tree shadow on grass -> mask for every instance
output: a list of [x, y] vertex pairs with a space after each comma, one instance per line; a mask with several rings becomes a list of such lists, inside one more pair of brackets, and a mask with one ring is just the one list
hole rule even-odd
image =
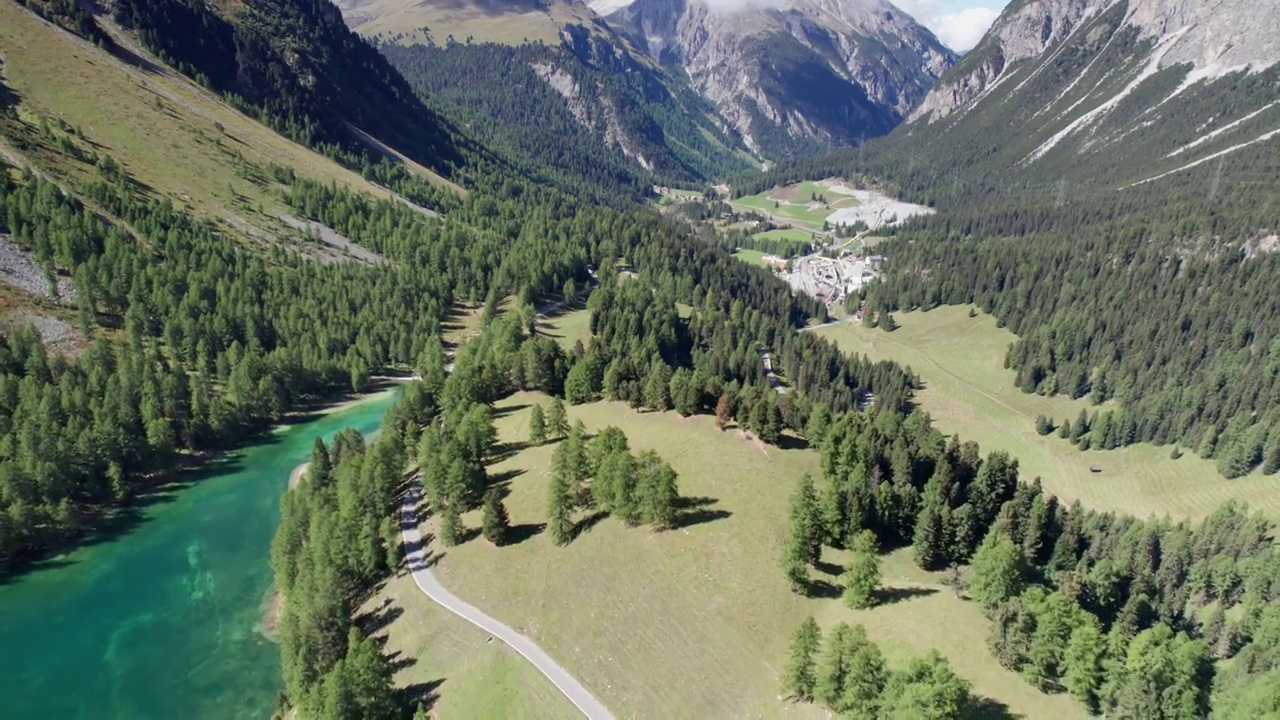
[[711, 509], [710, 506], [717, 504], [719, 499], [706, 496], [695, 496], [679, 499], [676, 505], [678, 513], [672, 529], [682, 529], [730, 517], [732, 512], [722, 509]]
[[499, 488], [500, 495], [504, 500], [509, 491], [509, 485], [511, 481], [527, 472], [525, 469], [513, 468], [495, 474], [490, 476], [490, 486]]
[[815, 563], [815, 570], [831, 577], [836, 578], [843, 574], [843, 568], [837, 564], [820, 560]]
[[429, 711], [439, 699], [439, 688], [445, 681], [444, 677], [422, 683], [411, 684], [399, 690], [399, 704], [401, 708], [401, 717], [407, 720], [411, 719], [420, 705], [425, 710]]
[[596, 525], [609, 516], [608, 513], [602, 510], [598, 510], [583, 518], [574, 524], [573, 537], [576, 538], [589, 531]]
[[412, 656], [406, 655], [400, 651], [396, 651], [384, 656], [392, 673], [411, 667], [417, 664], [417, 658]]
[[1012, 713], [1008, 706], [997, 700], [987, 697], [975, 697], [972, 706], [964, 717], [970, 720], [1015, 720], [1024, 716]]
[[788, 434], [781, 434], [776, 445], [779, 449], [786, 450], [799, 450], [808, 449], [810, 446], [807, 440], [801, 437]]
[[805, 596], [813, 598], [821, 598], [830, 599], [839, 598], [842, 594], [843, 590], [837, 585], [826, 580], [810, 578], [806, 581], [804, 591]]
[[547, 526], [543, 523], [528, 523], [511, 526], [508, 530], [507, 536], [504, 545], [508, 546], [522, 543], [542, 533]]
[[385, 598], [381, 606], [355, 618], [356, 623], [366, 635], [374, 635], [385, 629], [393, 622], [404, 614], [404, 610], [398, 606], [394, 605], [391, 598]]
[[509, 459], [521, 451], [529, 447], [529, 443], [521, 441], [512, 441], [514, 442], [501, 443], [494, 446], [493, 450], [488, 459], [488, 463], [498, 463], [503, 461]]
[[924, 587], [896, 587], [892, 588], [883, 588], [878, 592], [877, 597], [878, 605], [888, 605], [913, 599], [919, 597], [926, 597], [937, 593], [939, 589]]
[[531, 406], [527, 404], [518, 404], [505, 406], [496, 408], [493, 412], [493, 416], [495, 419], [507, 416], [528, 408]]

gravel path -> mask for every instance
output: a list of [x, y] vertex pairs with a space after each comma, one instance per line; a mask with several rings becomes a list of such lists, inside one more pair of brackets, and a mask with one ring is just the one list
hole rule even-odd
[[404, 548], [408, 566], [419, 589], [436, 603], [501, 640], [528, 660], [543, 674], [590, 720], [612, 720], [612, 714], [591, 692], [555, 661], [533, 641], [460, 599], [444, 588], [431, 571], [419, 528], [416, 508], [421, 492], [420, 481], [415, 479], [402, 505], [400, 522]]

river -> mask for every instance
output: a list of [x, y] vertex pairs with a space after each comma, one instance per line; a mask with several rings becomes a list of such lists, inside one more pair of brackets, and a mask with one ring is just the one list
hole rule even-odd
[[278, 521], [278, 506], [292, 468], [308, 459], [315, 436], [329, 437], [348, 426], [367, 434], [375, 430], [398, 393], [384, 392], [344, 409], [274, 431], [268, 438], [229, 456], [197, 481], [145, 509], [143, 522], [118, 538], [80, 549], [0, 587], [0, 714], [5, 718], [129, 718], [265, 718], [271, 714], [281, 686], [278, 646], [261, 633], [264, 604], [270, 589], [269, 546]]

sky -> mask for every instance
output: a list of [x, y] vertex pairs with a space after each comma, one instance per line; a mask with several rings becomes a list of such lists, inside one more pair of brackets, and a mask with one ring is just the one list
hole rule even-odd
[[892, 0], [894, 4], [906, 11], [931, 30], [946, 45], [956, 51], [967, 51], [976, 45], [1007, 3], [1007, 0]]

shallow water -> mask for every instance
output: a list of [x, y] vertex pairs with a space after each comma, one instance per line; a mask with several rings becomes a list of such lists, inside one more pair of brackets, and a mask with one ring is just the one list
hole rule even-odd
[[281, 687], [278, 646], [261, 634], [264, 605], [272, 583], [268, 561], [270, 541], [278, 521], [279, 503], [292, 469], [308, 458], [315, 436], [329, 437], [348, 426], [367, 434], [375, 430], [396, 397], [385, 392], [342, 411], [277, 430], [261, 442], [229, 456], [193, 484], [146, 508], [142, 522], [121, 537], [76, 551], [0, 587], [0, 716], [7, 718], [262, 718], [270, 715]]

